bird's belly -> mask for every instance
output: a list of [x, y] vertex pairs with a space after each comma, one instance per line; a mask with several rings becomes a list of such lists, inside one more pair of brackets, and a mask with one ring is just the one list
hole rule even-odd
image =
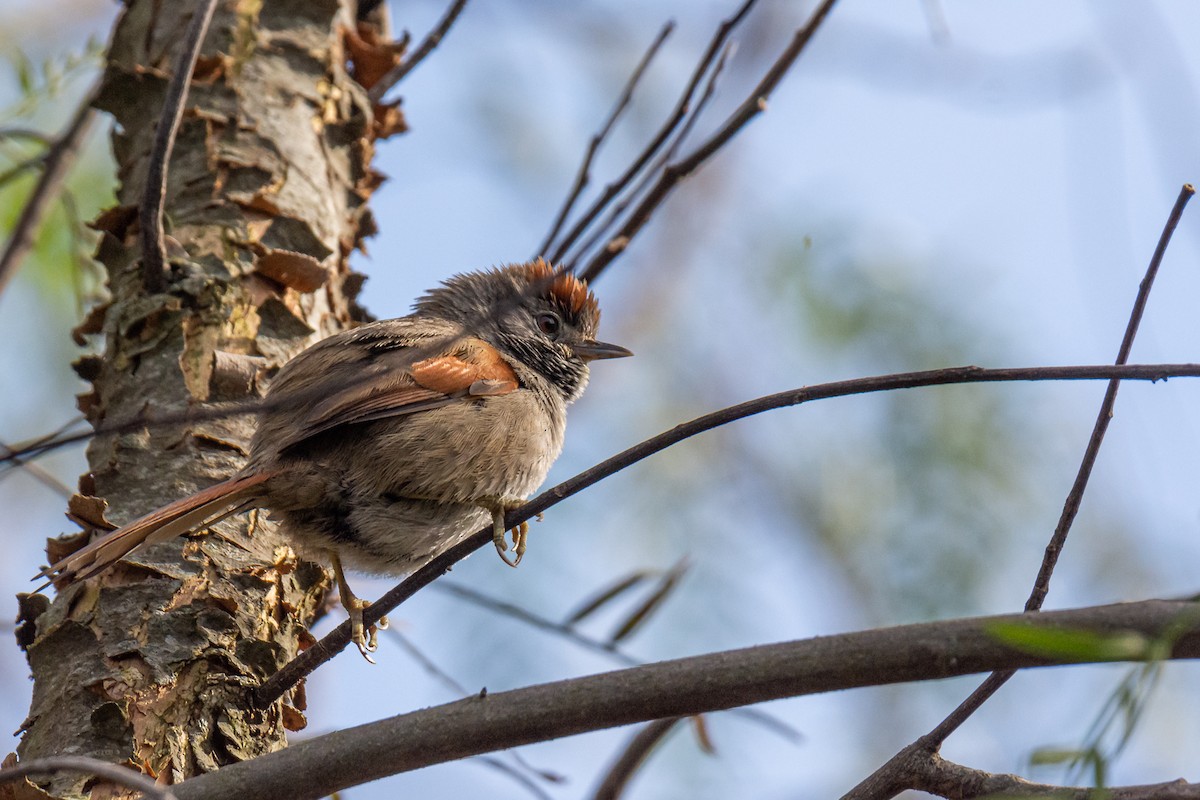
[[280, 515], [285, 529], [300, 553], [316, 560], [326, 561], [329, 552], [334, 551], [348, 568], [371, 573], [397, 575], [407, 574], [487, 524], [491, 516], [484, 509], [473, 505], [442, 503], [381, 496], [359, 498], [345, 505], [327, 504], [285, 512]]
[[511, 394], [435, 409], [404, 420], [402, 424], [377, 423], [365, 432], [361, 444], [370, 457], [357, 462], [367, 467], [352, 477], [355, 484], [365, 490], [447, 502], [471, 502], [486, 498], [524, 498], [540, 486], [562, 447], [564, 423], [541, 408], [528, 391], [520, 390]]
[[318, 557], [322, 551], [336, 551], [347, 566], [370, 572], [402, 575], [486, 525], [491, 516], [480, 503], [517, 502], [532, 493], [542, 482], [561, 449], [564, 425], [562, 417], [553, 416], [521, 390], [511, 394], [426, 411], [412, 416], [363, 425], [332, 445], [324, 454], [310, 453], [303, 463], [293, 463], [288, 470], [293, 481], [286, 496], [305, 499], [287, 507], [271, 506], [299, 550]]

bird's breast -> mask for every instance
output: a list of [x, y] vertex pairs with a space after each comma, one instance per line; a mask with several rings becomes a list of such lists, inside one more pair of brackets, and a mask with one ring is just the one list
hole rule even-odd
[[488, 497], [524, 498], [543, 482], [550, 467], [561, 451], [565, 429], [565, 409], [548, 408], [529, 389], [519, 389], [508, 394], [476, 398], [391, 421], [383, 421], [367, 426], [361, 444], [363, 457], [354, 459], [362, 474], [348, 476], [359, 490], [386, 492], [449, 502], [467, 502]]

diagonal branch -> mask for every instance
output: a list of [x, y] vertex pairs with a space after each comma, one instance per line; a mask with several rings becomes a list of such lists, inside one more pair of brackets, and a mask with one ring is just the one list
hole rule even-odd
[[216, 7], [217, 0], [198, 0], [190, 21], [168, 85], [162, 111], [148, 163], [146, 181], [139, 213], [142, 262], [143, 287], [148, 294], [161, 293], [166, 287], [165, 275], [166, 259], [163, 224], [166, 196], [168, 166], [182, 119], [184, 104], [203, 41]]
[[37, 759], [0, 770], [0, 785], [24, 776], [51, 774], [63, 772], [82, 773], [95, 776], [120, 786], [141, 792], [143, 796], [160, 800], [175, 800], [175, 796], [168, 787], [157, 785], [153, 779], [136, 771], [102, 760], [81, 756], [59, 756]]
[[1058, 786], [1031, 782], [1015, 775], [991, 773], [957, 764], [935, 755], [921, 764], [922, 770], [911, 778], [914, 789], [952, 800], [970, 800], [974, 798], [1041, 798], [1045, 800], [1162, 800], [1200, 800], [1200, 785], [1181, 780], [1149, 785], [1096, 788]]
[[[844, 796], [844, 800], [864, 800], [868, 798], [889, 798], [908, 787], [896, 784], [896, 776], [907, 771], [914, 760], [928, 759], [937, 753], [943, 742], [968, 719], [1012, 677], [1013, 672], [995, 672], [987, 677], [970, 695], [931, 731], [899, 752]], [[1048, 545], [1033, 588], [1025, 606], [1025, 611], [1036, 611], [1041, 608], [1049, 588], [1049, 582], [1070, 529], [1077, 514], [1102, 442], [1112, 417], [1120, 378], [1114, 376], [1109, 383], [1077, 474], [1054, 532]], [[1139, 288], [1116, 359], [1117, 366], [1127, 362], [1155, 278], [1175, 229], [1189, 200], [1196, 191], [1190, 184], [1184, 184], [1172, 208]]]
[[668, 21], [651, 44], [628, 79], [617, 102], [598, 132], [592, 136], [571, 188], [550, 229], [536, 252], [541, 255], [547, 253], [561, 229], [580, 195], [590, 180], [590, 168], [595, 157], [601, 146], [631, 101], [635, 90], [645, 71], [674, 29], [674, 21]]
[[49, 148], [41, 160], [42, 172], [26, 202], [0, 257], [0, 295], [4, 290], [20, 263], [33, 244], [36, 232], [47, 209], [54, 198], [86, 137], [95, 114], [92, 104], [96, 91], [95, 86], [88, 92], [61, 134]]
[[[1195, 601], [1152, 600], [1072, 610], [995, 616], [898, 626], [707, 654], [503, 692], [477, 696], [309, 739], [282, 750], [187, 780], [173, 787], [179, 800], [223, 800], [255, 796], [256, 800], [304, 800], [393, 774], [505, 748], [639, 722], [726, 709], [769, 700], [855, 688], [937, 679], [998, 669], [1018, 669], [1084, 661], [1032, 654], [1001, 641], [993, 632], [1000, 626], [1016, 625], [1042, 629], [1092, 631], [1100, 635], [1135, 634], [1157, 643], [1168, 630], [1172, 635], [1170, 658], [1200, 658], [1200, 618]], [[1112, 647], [1095, 659], [1122, 659]]]
[[610, 241], [579, 273], [580, 277], [589, 282], [594, 281], [614, 259], [620, 255], [676, 186], [702, 166], [750, 122], [765, 110], [768, 98], [806, 47], [831, 10], [836, 0], [824, 0], [813, 12], [806, 24], [796, 31], [791, 41], [743, 102], [717, 130], [685, 157], [664, 167], [659, 178]]
[[649, 186], [675, 156], [702, 115], [708, 103], [715, 95], [716, 86], [723, 72], [725, 64], [733, 49], [734, 41], [726, 43], [710, 72], [704, 90], [661, 153], [644, 171], [636, 183], [623, 198], [614, 202], [604, 221], [594, 226], [592, 232], [575, 250], [574, 254], [564, 257], [563, 264], [573, 271], [581, 257], [594, 248], [620, 220], [630, 205], [644, 197]]
[[[1158, 381], [1170, 377], [1200, 377], [1200, 364], [1183, 365], [1143, 365], [990, 369], [969, 366], [856, 379], [799, 388], [759, 398], [720, 410], [679, 425], [626, 450], [548, 490], [506, 516], [506, 527], [512, 528], [614, 473], [695, 435], [759, 413], [828, 398], [922, 386], [1021, 380], [1108, 379], [1115, 377]], [[449, 570], [454, 564], [493, 540], [490, 525], [433, 558], [364, 611], [364, 623], [370, 626]], [[350, 624], [347, 620], [268, 679], [255, 693], [256, 702], [263, 707], [280, 698], [290, 687], [341, 651], [350, 641]]]
[[745, 0], [735, 13], [719, 25], [706, 51], [701, 57], [675, 107], [652, 139], [622, 175], [608, 185], [602, 193], [582, 215], [555, 247], [552, 255], [546, 256], [554, 263], [560, 262], [566, 253], [616, 197], [639, 175], [687, 115], [695, 94], [708, 70], [722, 51], [728, 38], [749, 12], [757, 0]]
[[438, 45], [456, 21], [466, 4], [467, 0], [455, 0], [439, 22], [420, 44], [411, 56], [390, 69], [368, 92], [368, 97], [372, 104], [380, 103], [389, 89], [396, 85], [427, 57]]
[[618, 800], [631, 779], [645, 762], [653, 750], [658, 746], [683, 718], [679, 717], [671, 717], [650, 722], [635, 734], [608, 771], [592, 796], [594, 800]]

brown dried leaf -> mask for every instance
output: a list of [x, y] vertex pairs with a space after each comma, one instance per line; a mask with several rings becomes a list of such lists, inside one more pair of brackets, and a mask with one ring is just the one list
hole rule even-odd
[[616, 644], [631, 635], [645, 623], [670, 594], [688, 569], [688, 564], [686, 560], [682, 560], [664, 575], [653, 593], [628, 616], [612, 635], [609, 640], [609, 644]]
[[649, 578], [651, 573], [643, 570], [638, 570], [623, 577], [583, 601], [564, 621], [565, 625], [570, 626], [581, 621], [613, 600]]
[[328, 272], [317, 259], [305, 254], [288, 250], [277, 249], [259, 257], [255, 266], [256, 272], [282, 285], [303, 293], [311, 293], [324, 286], [329, 276]]
[[689, 719], [696, 737], [698, 746], [702, 752], [708, 755], [716, 755], [716, 749], [709, 732], [707, 722], [707, 716], [700, 714], [690, 717]]

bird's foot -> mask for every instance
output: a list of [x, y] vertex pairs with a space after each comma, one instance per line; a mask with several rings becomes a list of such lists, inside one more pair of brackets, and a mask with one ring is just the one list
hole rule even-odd
[[377, 640], [378, 630], [387, 630], [389, 622], [386, 616], [379, 619], [377, 623], [367, 626], [364, 623], [363, 611], [370, 606], [369, 602], [356, 597], [351, 594], [349, 598], [343, 598], [343, 604], [346, 608], [351, 624], [351, 638], [365, 660], [372, 664], [376, 663], [370, 654], [376, 652], [378, 645]]
[[368, 627], [365, 624], [363, 612], [370, 604], [354, 595], [345, 578], [340, 560], [336, 554], [332, 554], [331, 559], [340, 600], [348, 614], [351, 625], [351, 638], [365, 660], [372, 664], [376, 663], [370, 654], [377, 650], [377, 631], [387, 629], [388, 621], [386, 617], [381, 617], [378, 622]]
[[508, 510], [517, 506], [520, 502], [505, 502], [500, 499], [483, 506], [491, 512], [493, 525], [493, 543], [501, 559], [511, 567], [517, 567], [521, 561], [526, 551], [529, 526], [527, 522], [522, 522], [511, 530], [514, 558], [510, 559], [507, 554], [508, 546], [506, 540], [505, 515]]

